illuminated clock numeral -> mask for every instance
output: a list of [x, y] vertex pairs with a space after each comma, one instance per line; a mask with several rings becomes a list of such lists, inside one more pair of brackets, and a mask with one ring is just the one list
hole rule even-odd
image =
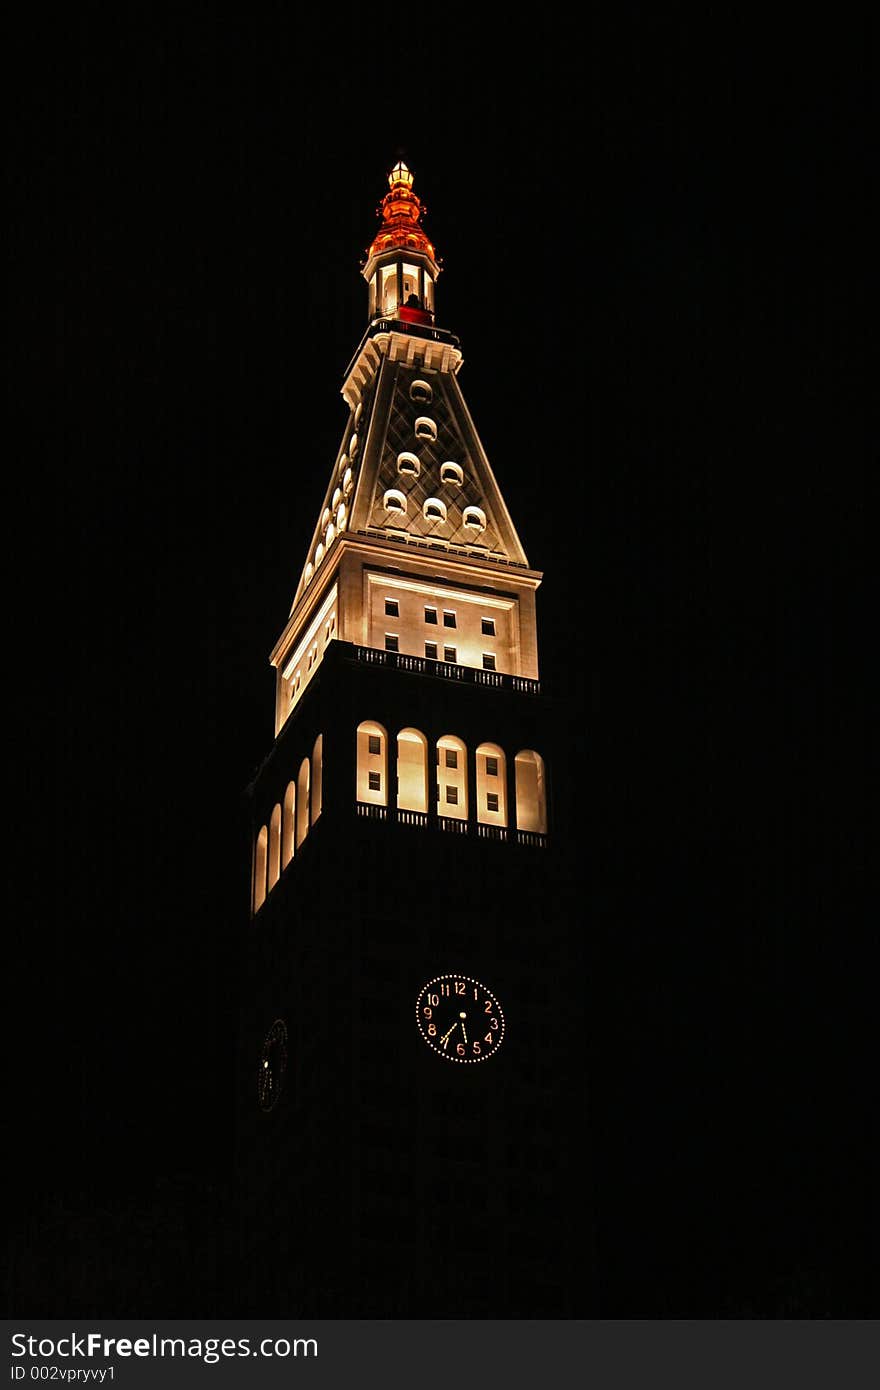
[[473, 991], [474, 999], [476, 1001], [477, 1001], [479, 996], [478, 991], [475, 987]]
[[441, 993], [448, 997], [450, 994], [450, 988], [449, 984], [445, 983], [441, 985]]
[[427, 1031], [429, 1036], [436, 1036], [437, 1029], [435, 1024], [432, 1023], [428, 1025]]
[[464, 1044], [460, 1043], [456, 1047], [457, 1056], [458, 1055], [463, 1057], [465, 1054], [465, 1048]]
[[496, 1018], [492, 1017], [489, 1022], [490, 1022], [490, 1027], [493, 1031], [497, 1031], [498, 1027], [498, 1021]]
[[481, 1045], [479, 1041], [474, 1041], [472, 1047], [475, 1055], [481, 1055]]
[[425, 1006], [422, 1011], [424, 1016], [428, 1019], [432, 1018], [433, 1014], [433, 1011], [431, 1007]]
[[492, 1010], [492, 1003], [488, 1000], [484, 1001], [485, 1006], [484, 1011], [486, 1014], [490, 1014]]
[[486, 1043], [491, 1045], [493, 1041], [493, 1035], [491, 1031], [486, 1034], [484, 1040]]
[[440, 1002], [438, 994], [431, 994], [427, 996], [428, 1000], [428, 1004], [436, 1007]]
[[456, 981], [455, 984], [455, 992], [457, 996], [462, 996], [466, 993], [466, 988], [464, 982]]

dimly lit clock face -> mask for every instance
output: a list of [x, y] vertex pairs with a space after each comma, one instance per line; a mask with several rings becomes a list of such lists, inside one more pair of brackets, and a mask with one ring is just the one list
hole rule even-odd
[[502, 1042], [505, 1027], [503, 1012], [495, 995], [478, 980], [458, 974], [446, 974], [436, 978], [424, 986], [418, 997], [416, 1008], [418, 1027], [424, 1042], [443, 1058], [452, 1062], [471, 1063], [485, 1061], [496, 1053]]
[[279, 1019], [272, 1025], [264, 1041], [258, 1068], [258, 1091], [259, 1103], [262, 1110], [269, 1111], [274, 1107], [282, 1091], [286, 1069], [288, 1036], [285, 1022]]

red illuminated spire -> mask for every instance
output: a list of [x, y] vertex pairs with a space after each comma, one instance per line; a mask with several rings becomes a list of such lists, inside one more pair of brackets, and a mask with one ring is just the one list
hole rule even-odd
[[436, 261], [435, 249], [419, 224], [423, 209], [419, 199], [412, 191], [413, 175], [404, 162], [398, 161], [388, 176], [389, 190], [377, 211], [382, 219], [382, 226], [368, 250], [368, 258], [398, 248], [407, 248], [425, 253]]

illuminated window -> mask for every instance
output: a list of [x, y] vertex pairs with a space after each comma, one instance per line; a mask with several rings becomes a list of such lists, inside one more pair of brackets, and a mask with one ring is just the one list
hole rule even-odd
[[311, 809], [311, 823], [314, 824], [320, 816], [322, 811], [322, 793], [323, 783], [322, 774], [323, 752], [323, 736], [318, 734], [313, 749], [312, 760]]
[[346, 497], [350, 493], [352, 486], [352, 471], [350, 467], [346, 467], [343, 477], [343, 492]]
[[403, 494], [396, 490], [391, 489], [385, 492], [383, 502], [384, 507], [388, 511], [403, 514], [406, 512], [406, 500]]
[[459, 464], [450, 461], [446, 461], [441, 466], [441, 481], [447, 484], [461, 486], [464, 480], [463, 470]]
[[357, 433], [353, 433], [350, 439], [348, 452], [352, 461], [356, 458], [359, 447], [359, 442]]
[[458, 765], [458, 750], [446, 748], [445, 751], [445, 766], [448, 768], [456, 768]]
[[402, 809], [421, 812], [426, 812], [428, 808], [427, 755], [427, 739], [418, 730], [407, 728], [398, 733], [397, 780], [397, 806]]
[[463, 524], [466, 528], [480, 532], [486, 529], [486, 518], [485, 514], [479, 507], [473, 506], [469, 506], [465, 508], [463, 516]]
[[436, 625], [438, 621], [438, 616], [437, 609], [432, 607], [425, 607], [425, 622], [428, 624]]
[[496, 744], [480, 744], [476, 750], [475, 756], [477, 785], [476, 790], [479, 822], [507, 827], [506, 790], [506, 761], [504, 751]]
[[425, 643], [425, 657], [436, 660], [438, 652], [437, 642], [427, 641]]
[[[375, 721], [364, 721], [357, 728], [357, 760], [356, 797], [358, 801], [381, 805], [385, 805], [386, 801], [384, 789], [387, 785], [387, 751], [388, 743], [386, 730]], [[378, 789], [372, 784], [371, 775], [378, 776], [380, 780]], [[375, 751], [377, 742], [379, 751]]]
[[315, 564], [319, 566], [325, 554], [323, 543], [318, 543], [315, 554]]
[[516, 813], [517, 829], [541, 833], [547, 833], [545, 770], [543, 759], [533, 750], [522, 750], [515, 755]]
[[399, 649], [399, 640], [398, 635], [385, 633], [385, 650], [391, 652], [397, 652]]
[[295, 784], [292, 780], [288, 785], [284, 797], [282, 813], [281, 854], [281, 866], [283, 870], [294, 856], [295, 819], [295, 805], [296, 791]]
[[267, 827], [263, 825], [258, 833], [255, 845], [254, 864], [254, 883], [253, 908], [255, 913], [260, 909], [266, 899], [266, 883], [267, 861], [268, 833]]
[[341, 500], [341, 488], [337, 487], [334, 491], [332, 498], [331, 507], [335, 511]]
[[308, 758], [304, 758], [301, 763], [298, 776], [296, 803], [296, 848], [299, 848], [308, 834], [309, 824], [310, 790], [310, 763]]
[[386, 598], [384, 611], [386, 616], [399, 616], [399, 602], [395, 599]]
[[363, 409], [363, 403], [359, 402], [355, 409], [353, 421], [355, 428], [359, 423]]
[[429, 417], [418, 417], [415, 422], [415, 432], [416, 438], [425, 439], [431, 441], [436, 441], [437, 437], [437, 426], [434, 420]]
[[451, 663], [455, 663], [457, 660], [457, 649], [453, 646], [444, 646], [444, 661]]
[[483, 617], [481, 619], [481, 635], [496, 636], [495, 620], [491, 618]]
[[381, 773], [371, 771], [368, 775], [368, 785], [370, 790], [374, 792], [379, 792], [381, 789]]
[[449, 628], [456, 628], [456, 615], [454, 611], [444, 610], [443, 615], [443, 626]]
[[321, 524], [322, 528], [326, 526], [330, 519], [331, 515], [329, 507], [325, 507], [322, 515]]
[[432, 399], [433, 392], [430, 384], [422, 380], [418, 379], [411, 383], [409, 394], [412, 400], [419, 403], [429, 403]]
[[420, 462], [416, 455], [406, 451], [399, 453], [397, 461], [397, 466], [399, 474], [406, 476], [413, 477], [419, 476], [420, 470]]
[[446, 506], [441, 500], [434, 498], [428, 498], [423, 505], [423, 514], [426, 520], [430, 522], [442, 522], [446, 520], [447, 512]]
[[271, 815], [269, 829], [268, 858], [268, 891], [272, 889], [279, 879], [281, 870], [281, 805], [276, 803]]
[[382, 268], [380, 272], [380, 313], [389, 314], [397, 307], [398, 300], [397, 281], [397, 265], [393, 264]]
[[[447, 814], [459, 819], [467, 819], [468, 813], [467, 778], [466, 764], [467, 760], [466, 747], [462, 740], [455, 735], [445, 734], [437, 742], [436, 786], [438, 802], [445, 803], [448, 808]], [[454, 764], [448, 761], [449, 752], [456, 754]]]
[[482, 653], [482, 666], [484, 670], [495, 671], [496, 667], [496, 659], [494, 654], [488, 653]]

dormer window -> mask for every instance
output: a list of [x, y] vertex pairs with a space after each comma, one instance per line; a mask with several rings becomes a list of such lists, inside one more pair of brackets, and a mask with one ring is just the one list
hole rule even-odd
[[464, 479], [464, 475], [462, 467], [454, 462], [448, 461], [441, 464], [441, 480], [443, 483], [455, 486], [462, 486]]
[[398, 473], [402, 475], [414, 478], [419, 476], [420, 470], [420, 462], [415, 454], [408, 452], [401, 452], [398, 456], [397, 463]]
[[418, 417], [415, 422], [415, 432], [416, 438], [432, 441], [436, 441], [437, 437], [437, 426], [434, 420], [429, 417]]
[[486, 529], [486, 517], [484, 512], [477, 506], [469, 506], [465, 508], [463, 516], [463, 524], [465, 528], [480, 532]]
[[334, 491], [331, 504], [331, 508], [334, 512], [338, 506], [341, 499], [341, 490], [338, 486]]
[[347, 467], [343, 478], [343, 494], [347, 497], [352, 487], [352, 471], [350, 467]]
[[386, 511], [401, 515], [406, 513], [406, 499], [403, 493], [393, 489], [385, 491], [383, 502]]
[[430, 384], [420, 379], [412, 381], [409, 392], [411, 400], [418, 403], [431, 403], [433, 392]]
[[341, 503], [337, 511], [336, 518], [337, 531], [345, 530], [347, 511], [344, 503]]
[[357, 456], [359, 445], [358, 437], [357, 433], [353, 433], [349, 443], [349, 456], [353, 461]]
[[331, 516], [331, 512], [329, 507], [325, 507], [322, 515], [321, 524], [322, 528], [326, 527], [326, 526], [329, 521]]
[[324, 547], [322, 543], [318, 543], [315, 554], [315, 562], [316, 566], [320, 564], [324, 556]]
[[441, 500], [434, 498], [428, 498], [423, 505], [423, 514], [426, 521], [432, 523], [445, 522], [447, 515], [447, 510], [445, 505]]

